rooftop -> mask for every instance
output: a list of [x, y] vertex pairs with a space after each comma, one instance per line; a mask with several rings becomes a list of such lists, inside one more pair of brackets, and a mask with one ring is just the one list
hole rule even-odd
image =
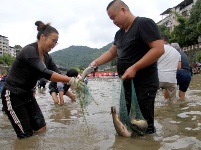
[[169, 13], [171, 13], [171, 9], [174, 8], [176, 8], [180, 6], [182, 8], [183, 8], [191, 4], [192, 2], [193, 4], [193, 0], [185, 0], [183, 1], [177, 5], [171, 8], [169, 8], [159, 15], [171, 14]]

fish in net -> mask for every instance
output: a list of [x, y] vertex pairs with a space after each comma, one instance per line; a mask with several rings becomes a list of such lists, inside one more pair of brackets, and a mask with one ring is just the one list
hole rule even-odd
[[[141, 137], [145, 133], [148, 126], [147, 122], [144, 118], [139, 107], [135, 91], [133, 80], [131, 80], [131, 85], [132, 87], [131, 92], [132, 90], [131, 96], [131, 106], [129, 114], [127, 109], [126, 102], [126, 101], [124, 88], [123, 83], [125, 81], [121, 80], [120, 81], [120, 93], [116, 92], [112, 92], [115, 93], [120, 94], [119, 97], [119, 110], [118, 115], [119, 113], [119, 118], [122, 123], [127, 129], [129, 131], [133, 133], [132, 135], [141, 135]], [[117, 96], [114, 93], [113, 96], [113, 101], [115, 101]], [[113, 83], [113, 91], [115, 91], [116, 90]]]
[[136, 94], [134, 84], [132, 79], [131, 82], [132, 93], [131, 96], [132, 94], [131, 101], [131, 106], [129, 114], [129, 125], [131, 129], [139, 135], [144, 135], [144, 134], [146, 131], [148, 126], [147, 122], [144, 118], [141, 112], [138, 102]]

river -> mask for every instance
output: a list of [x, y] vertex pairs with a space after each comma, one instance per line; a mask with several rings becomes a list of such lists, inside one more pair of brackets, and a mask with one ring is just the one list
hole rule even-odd
[[[47, 88], [41, 90], [37, 88], [36, 97], [38, 102], [45, 117], [47, 125], [47, 129], [44, 133], [38, 134], [26, 139], [21, 140], [17, 139], [13, 129], [5, 114], [0, 110], [0, 149], [3, 150], [46, 150], [90, 150], [155, 150], [201, 150], [201, 93], [201, 75], [194, 75], [192, 79], [191, 84], [187, 93], [187, 100], [179, 100], [175, 103], [163, 100], [162, 91], [159, 90], [156, 98], [155, 109], [155, 124], [157, 131], [155, 134], [129, 138], [122, 137], [117, 135], [112, 121], [112, 117], [110, 113], [110, 107], [116, 103], [113, 98], [114, 92], [112, 92], [113, 84], [119, 85], [119, 79], [115, 78], [99, 78], [89, 79], [88, 86], [94, 99], [87, 107], [84, 113], [81, 108], [79, 102], [71, 102], [69, 98], [65, 96], [65, 104], [62, 106], [54, 105]], [[0, 108], [2, 105], [0, 101]]]

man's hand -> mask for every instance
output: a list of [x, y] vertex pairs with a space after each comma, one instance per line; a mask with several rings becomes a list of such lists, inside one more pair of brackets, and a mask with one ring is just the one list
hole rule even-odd
[[90, 63], [89, 67], [94, 68], [94, 67], [98, 67], [96, 62], [94, 61]]
[[81, 91], [85, 88], [83, 87], [87, 85], [86, 84], [77, 78], [73, 77], [72, 76], [69, 82], [69, 83], [72, 87], [72, 88], [76, 90]]
[[128, 79], [134, 78], [136, 74], [136, 70], [135, 70], [134, 66], [132, 66], [128, 68], [125, 72], [122, 77], [123, 80]]

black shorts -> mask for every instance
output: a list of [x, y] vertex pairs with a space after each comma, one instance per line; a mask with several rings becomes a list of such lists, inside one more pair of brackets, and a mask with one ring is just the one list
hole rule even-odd
[[50, 82], [49, 87], [49, 92], [51, 96], [52, 92], [54, 92], [58, 93], [59, 92], [57, 88], [57, 82]]
[[70, 86], [71, 85], [64, 84], [63, 90], [64, 88], [64, 93], [65, 93], [69, 90]]
[[189, 86], [191, 79], [191, 72], [190, 71], [185, 69], [180, 69], [182, 70], [178, 70], [177, 73], [177, 83], [179, 86], [179, 90], [183, 92], [186, 92]]
[[49, 89], [50, 96], [52, 93], [53, 92], [58, 93], [59, 92], [57, 88], [52, 87], [50, 88]]
[[8, 90], [5, 89], [1, 92], [5, 92], [1, 95], [3, 95], [2, 99], [4, 108], [5, 108], [5, 112], [7, 115], [16, 133], [18, 138], [24, 138], [32, 136], [34, 131], [36, 131], [40, 129], [46, 125], [44, 117], [38, 104], [35, 98], [31, 93], [27, 95], [28, 94], [19, 94], [19, 95], [12, 93]]

